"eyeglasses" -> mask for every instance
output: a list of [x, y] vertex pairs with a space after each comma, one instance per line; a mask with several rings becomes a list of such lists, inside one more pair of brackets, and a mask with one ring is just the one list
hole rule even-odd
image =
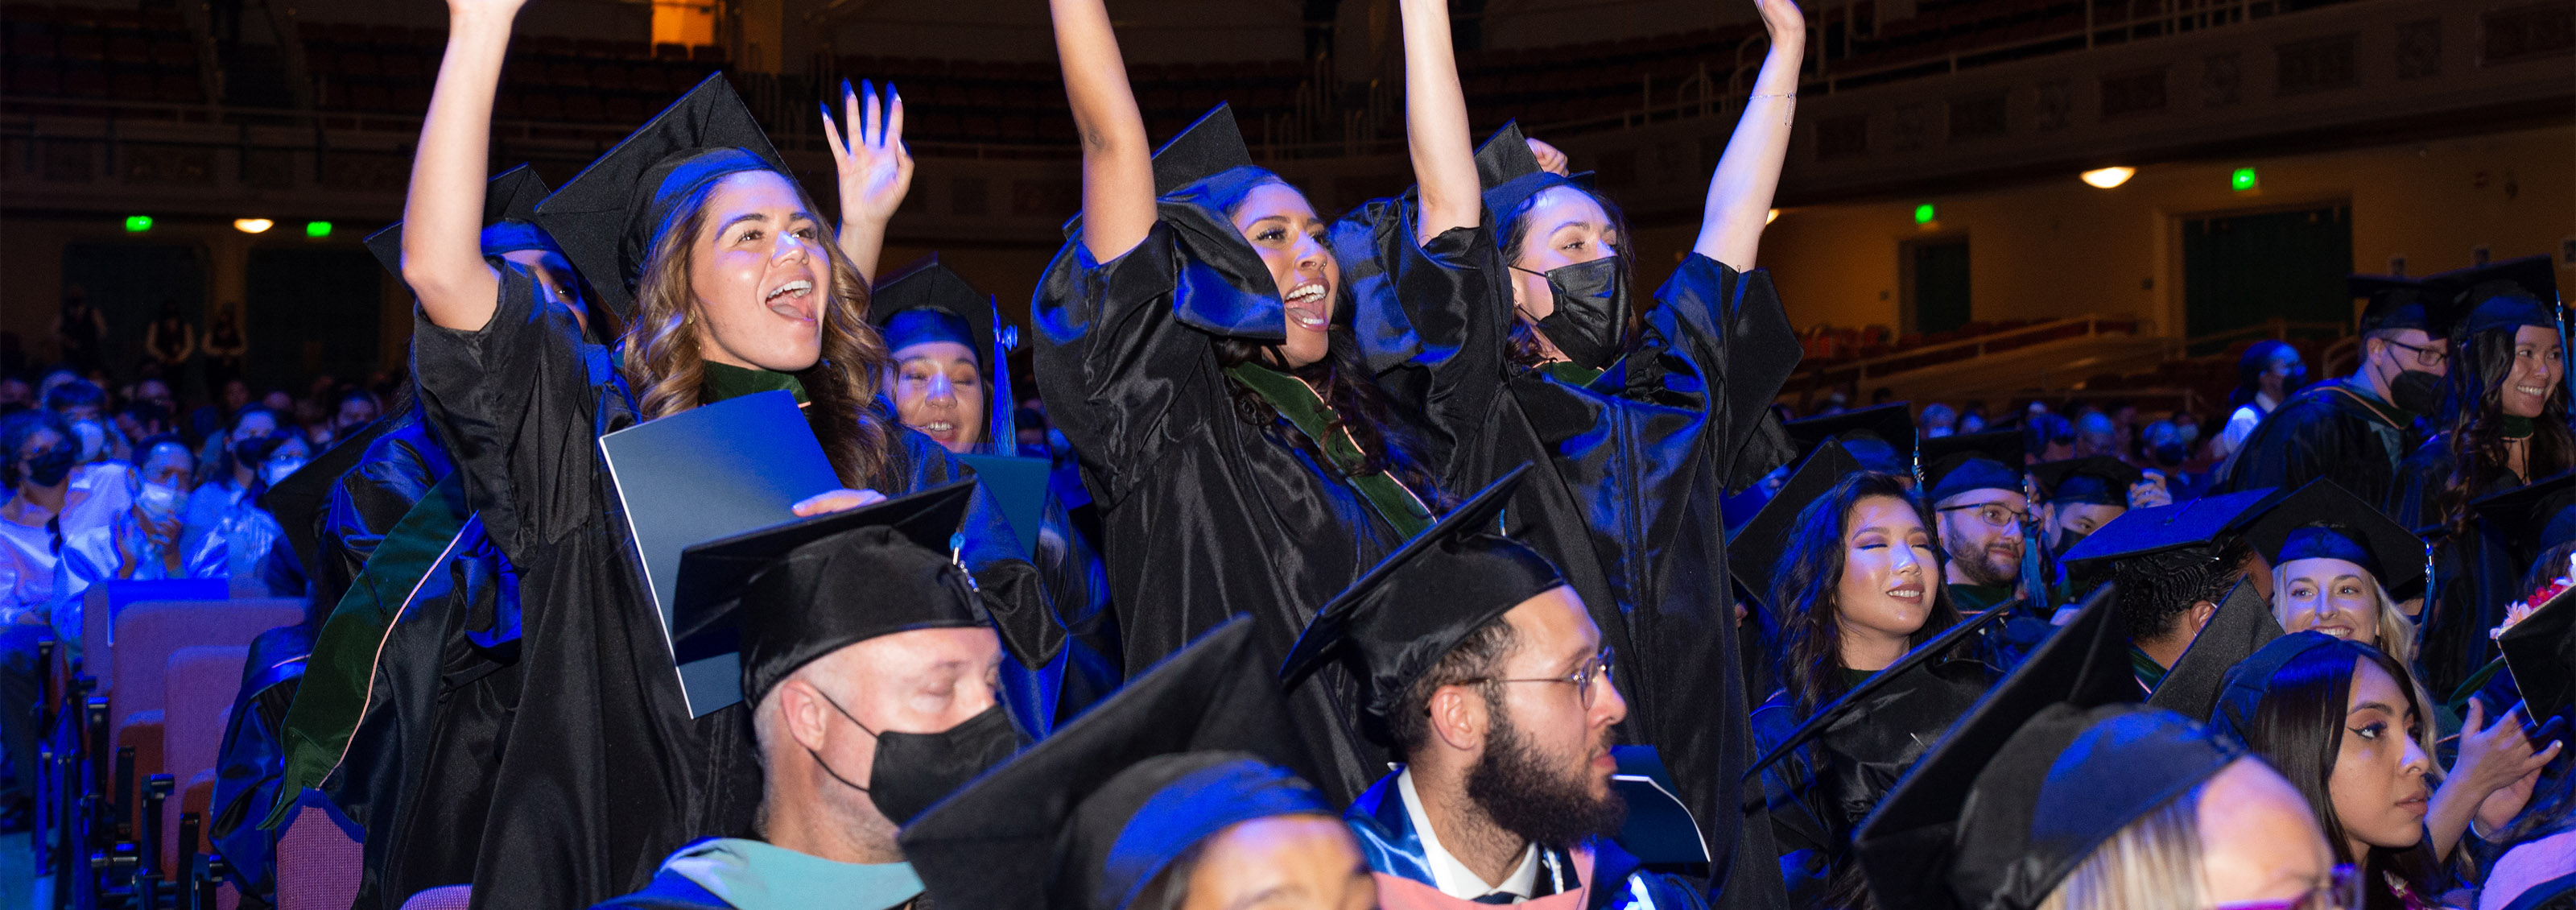
[[2030, 513], [2013, 510], [1999, 503], [1961, 505], [1936, 509], [1935, 512], [1950, 512], [1968, 510], [1975, 510], [1975, 516], [1991, 527], [2005, 528], [2029, 521], [2032, 517]]
[[2299, 897], [2287, 899], [2218, 903], [2212, 910], [2359, 910], [2363, 906], [2361, 877], [2353, 865], [2337, 865], [2329, 874], [2326, 880]]
[[2392, 339], [2383, 339], [2387, 345], [2413, 352], [2418, 365], [2426, 367], [2436, 367], [2442, 365], [2449, 355], [2446, 350], [2427, 347], [2421, 347], [2400, 342]]
[[1483, 683], [1563, 683], [1575, 686], [1581, 705], [1588, 710], [1593, 705], [1598, 682], [1606, 682], [1610, 676], [1614, 655], [1613, 649], [1605, 645], [1596, 655], [1587, 660], [1571, 674], [1565, 676], [1542, 678], [1503, 678], [1481, 677], [1461, 681], [1462, 684]]

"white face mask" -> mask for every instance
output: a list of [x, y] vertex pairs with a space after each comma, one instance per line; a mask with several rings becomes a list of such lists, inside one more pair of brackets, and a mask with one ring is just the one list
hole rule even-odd
[[306, 459], [273, 457], [260, 468], [261, 475], [268, 485], [275, 486], [306, 463]]
[[184, 512], [188, 495], [185, 491], [165, 484], [146, 482], [136, 498], [137, 504], [149, 515], [156, 519], [168, 519]]
[[96, 420], [83, 420], [72, 423], [73, 436], [78, 437], [77, 463], [85, 464], [98, 461], [104, 457], [108, 438], [105, 427]]

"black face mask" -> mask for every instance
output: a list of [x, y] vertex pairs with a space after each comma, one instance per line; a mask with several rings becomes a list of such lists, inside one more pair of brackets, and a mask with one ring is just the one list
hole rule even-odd
[[2427, 371], [2407, 369], [2401, 371], [2389, 382], [2392, 405], [2416, 414], [2431, 414], [2438, 410], [2445, 390], [2445, 382], [2442, 376]]
[[2062, 555], [2070, 551], [2089, 535], [2085, 532], [2081, 532], [2062, 528], [2059, 532], [2053, 550], [2053, 554]]
[[833, 779], [869, 795], [872, 802], [886, 818], [901, 827], [985, 771], [1008, 759], [1023, 746], [1022, 738], [1000, 703], [948, 730], [932, 734], [872, 731], [825, 694], [822, 698], [853, 723], [877, 739], [869, 786], [860, 786], [839, 774], [810, 749], [806, 750]]
[[27, 457], [23, 461], [26, 481], [38, 487], [51, 487], [63, 483], [75, 465], [75, 451], [69, 444], [60, 444]]
[[1606, 368], [1623, 348], [1631, 310], [1624, 259], [1615, 255], [1588, 262], [1561, 267], [1544, 273], [1554, 299], [1554, 312], [1536, 322], [1537, 328], [1573, 363], [1589, 368]]
[[279, 438], [262, 436], [244, 439], [235, 443], [231, 449], [236, 464], [244, 467], [257, 468], [280, 443]]

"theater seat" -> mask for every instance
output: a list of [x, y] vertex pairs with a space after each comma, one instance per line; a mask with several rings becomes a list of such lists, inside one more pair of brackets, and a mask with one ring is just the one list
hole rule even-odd
[[362, 875], [361, 832], [316, 792], [308, 790], [280, 835], [276, 849], [278, 910], [349, 910], [357, 897]]
[[204, 843], [182, 844], [177, 841], [181, 813], [194, 811], [204, 820], [232, 700], [238, 690], [249, 648], [242, 646], [199, 647], [182, 648], [171, 655], [166, 672], [163, 732], [163, 768], [179, 785], [177, 794], [163, 804], [162, 831], [165, 874], [177, 869], [187, 855], [207, 849]]

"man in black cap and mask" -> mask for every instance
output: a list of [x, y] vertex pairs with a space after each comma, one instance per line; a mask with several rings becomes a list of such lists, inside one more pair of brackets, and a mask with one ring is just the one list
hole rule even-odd
[[923, 889], [896, 841], [899, 827], [1017, 750], [1023, 739], [998, 697], [998, 672], [1006, 654], [967, 573], [944, 549], [962, 522], [974, 484], [963, 481], [901, 499], [692, 547], [684, 556], [673, 629], [673, 651], [690, 659], [738, 646], [743, 697], [751, 704], [764, 790], [755, 839], [718, 836], [690, 843], [666, 860], [646, 890], [600, 904], [604, 908], [841, 908], [879, 910], [910, 905]]
[[2417, 419], [2438, 409], [2448, 368], [2450, 323], [2454, 307], [2416, 282], [2401, 278], [2353, 276], [2348, 283], [2353, 296], [2371, 298], [2362, 318], [2362, 357], [2353, 375], [2317, 383], [2299, 391], [2263, 420], [2246, 440], [2226, 478], [2213, 485], [2213, 492], [2235, 492], [2263, 488], [2296, 489], [2319, 477], [2331, 478], [2346, 490], [2374, 504], [2388, 500], [2400, 462], [2421, 444]]
[[1545, 558], [1492, 530], [1527, 467], [1511, 472], [1408, 543], [1321, 610], [1292, 650], [1281, 675], [1288, 685], [1312, 684], [1311, 672], [1337, 656], [1352, 665], [1365, 730], [1400, 753], [1405, 767], [1373, 784], [1344, 815], [1364, 847], [1383, 902], [1400, 907], [1532, 902], [1571, 907], [1698, 907], [1704, 902], [1689, 884], [1644, 870], [1636, 858], [1606, 838], [1621, 829], [1627, 806], [1611, 788], [1613, 727], [1626, 717], [1626, 703], [1608, 680], [1613, 658], [1584, 605]]

